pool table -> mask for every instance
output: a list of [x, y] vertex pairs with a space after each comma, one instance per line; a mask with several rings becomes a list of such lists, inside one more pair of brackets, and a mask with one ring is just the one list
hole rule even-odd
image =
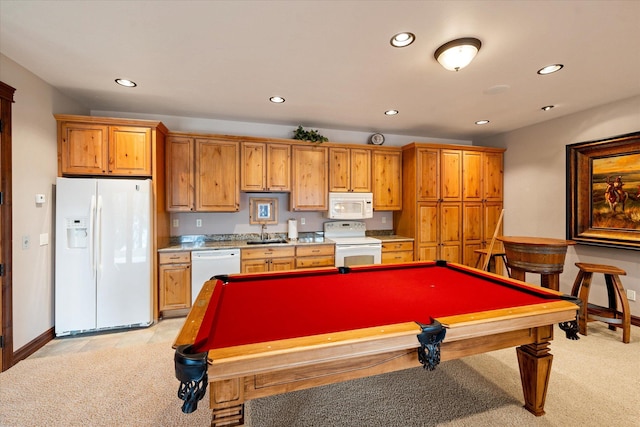
[[193, 412], [209, 385], [213, 426], [243, 425], [244, 421], [244, 403], [251, 399], [424, 365], [426, 376], [439, 362], [516, 346], [526, 409], [538, 416], [543, 415], [552, 358], [549, 349], [554, 323], [560, 323], [569, 338], [576, 339], [578, 299], [557, 292], [454, 263], [436, 261], [388, 265], [379, 265], [220, 276], [205, 283], [174, 344], [176, 376], [181, 382], [178, 394], [184, 401], [183, 412]]

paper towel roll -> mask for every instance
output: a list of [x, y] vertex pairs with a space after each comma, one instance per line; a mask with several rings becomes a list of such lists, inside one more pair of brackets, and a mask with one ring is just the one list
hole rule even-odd
[[297, 225], [297, 220], [295, 219], [291, 219], [289, 220], [288, 221], [288, 239], [291, 240], [297, 240], [298, 236]]

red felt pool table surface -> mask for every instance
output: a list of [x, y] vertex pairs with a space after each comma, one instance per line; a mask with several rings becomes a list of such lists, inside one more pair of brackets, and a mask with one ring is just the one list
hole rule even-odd
[[206, 352], [208, 363], [208, 377], [213, 426], [242, 425], [245, 401], [276, 394], [419, 366], [417, 350], [420, 346], [417, 336], [422, 332], [421, 324], [429, 324], [434, 319], [447, 329], [441, 347], [441, 360], [444, 361], [509, 347], [517, 347], [526, 410], [542, 416], [552, 358], [549, 349], [555, 323], [574, 321], [578, 307], [558, 292], [461, 265], [443, 262], [415, 262], [404, 264], [351, 267], [345, 274], [334, 268], [273, 273], [231, 275], [223, 280], [211, 280], [205, 283], [173, 346], [191, 345], [190, 353]]
[[217, 285], [197, 337], [194, 352], [241, 345], [409, 322], [428, 324], [434, 318], [525, 306], [559, 300], [558, 296], [540, 288], [534, 288], [511, 281], [506, 281], [466, 269], [429, 263], [386, 266], [381, 265], [350, 268], [349, 273], [341, 274], [335, 268], [319, 272], [296, 271], [261, 274], [239, 277]]

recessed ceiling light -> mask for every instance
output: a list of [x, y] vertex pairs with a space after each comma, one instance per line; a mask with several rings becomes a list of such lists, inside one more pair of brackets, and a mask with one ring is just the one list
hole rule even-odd
[[135, 82], [131, 81], [132, 80], [117, 78], [119, 79], [115, 79], [115, 82], [120, 85], [122, 86], [129, 87], [136, 87], [137, 85]]
[[474, 123], [477, 125], [484, 125], [490, 123], [490, 121], [488, 120], [479, 120]]
[[554, 108], [556, 106], [552, 105], [548, 105], [540, 108], [544, 111], [548, 111]]
[[395, 47], [405, 47], [411, 44], [415, 41], [415, 34], [408, 32], [402, 32], [393, 36], [390, 41], [391, 45]]
[[285, 101], [285, 99], [281, 97], [277, 96], [272, 96], [274, 97], [270, 97], [269, 100], [274, 103], [284, 103]]
[[541, 75], [545, 75], [549, 74], [554, 73], [562, 69], [565, 66], [562, 64], [554, 64], [543, 67], [536, 72]]
[[390, 116], [396, 115], [400, 112], [397, 110], [388, 110], [383, 114]]

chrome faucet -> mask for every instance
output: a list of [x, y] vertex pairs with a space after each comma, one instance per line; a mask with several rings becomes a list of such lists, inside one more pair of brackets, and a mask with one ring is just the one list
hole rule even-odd
[[261, 226], [261, 231], [260, 240], [265, 240], [266, 228], [266, 223], [263, 223]]

